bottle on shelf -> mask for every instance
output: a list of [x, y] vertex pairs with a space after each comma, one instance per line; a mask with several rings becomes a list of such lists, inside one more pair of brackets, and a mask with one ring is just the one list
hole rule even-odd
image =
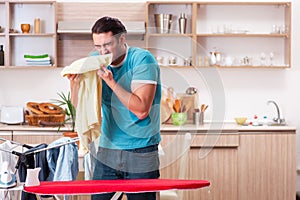
[[181, 34], [185, 34], [186, 33], [186, 29], [187, 19], [185, 15], [185, 13], [181, 13], [179, 19], [178, 18], [179, 22], [179, 31]]
[[215, 52], [210, 52], [210, 64], [211, 66], [216, 65], [216, 61], [217, 63]]
[[4, 54], [3, 45], [0, 45], [0, 66], [4, 66]]

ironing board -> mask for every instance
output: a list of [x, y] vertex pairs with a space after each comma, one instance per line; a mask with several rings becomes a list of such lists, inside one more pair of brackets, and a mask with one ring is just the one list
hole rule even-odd
[[24, 186], [24, 191], [41, 195], [71, 195], [90, 194], [94, 194], [116, 192], [116, 195], [113, 197], [120, 196], [123, 192], [128, 193], [153, 192], [165, 190], [176, 189], [180, 190], [183, 189], [196, 189], [209, 186], [211, 182], [204, 180], [193, 180], [171, 179], [136, 179], [132, 180], [94, 180], [60, 181], [50, 182], [46, 181], [42, 181], [39, 186]]

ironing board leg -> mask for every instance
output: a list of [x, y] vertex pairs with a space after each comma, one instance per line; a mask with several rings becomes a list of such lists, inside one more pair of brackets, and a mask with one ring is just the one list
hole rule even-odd
[[156, 192], [156, 200], [160, 200], [160, 192]]
[[113, 200], [117, 200], [122, 194], [122, 192], [116, 192], [112, 198], [110, 199]]
[[[122, 192], [116, 192], [112, 198], [110, 199], [113, 200], [117, 200], [122, 194]], [[156, 199], [159, 200], [160, 200], [160, 194], [158, 191], [156, 194]]]
[[40, 196], [37, 194], [35, 194], [35, 195], [37, 199], [37, 200], [41, 200]]

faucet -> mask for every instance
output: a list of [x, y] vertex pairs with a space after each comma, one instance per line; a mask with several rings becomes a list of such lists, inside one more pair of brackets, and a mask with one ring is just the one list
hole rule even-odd
[[276, 102], [272, 100], [268, 100], [270, 101], [267, 101], [268, 106], [271, 102], [272, 103], [275, 105], [277, 113], [277, 118], [273, 118], [273, 122], [275, 122], [277, 124], [283, 124], [285, 121], [285, 119], [281, 119], [280, 116], [280, 111], [278, 106]]

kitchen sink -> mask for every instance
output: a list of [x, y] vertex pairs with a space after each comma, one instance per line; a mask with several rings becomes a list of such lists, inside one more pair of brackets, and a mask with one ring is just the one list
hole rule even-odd
[[287, 126], [287, 124], [285, 123], [272, 123], [268, 124], [268, 126]]

